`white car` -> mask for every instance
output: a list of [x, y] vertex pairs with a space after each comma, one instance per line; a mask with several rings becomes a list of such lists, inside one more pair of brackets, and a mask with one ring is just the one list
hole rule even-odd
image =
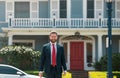
[[[32, 75], [28, 74], [17, 68], [9, 65], [1, 64], [0, 65], [0, 78], [39, 78], [39, 76]], [[43, 76], [43, 78], [44, 78], [44, 77]]]

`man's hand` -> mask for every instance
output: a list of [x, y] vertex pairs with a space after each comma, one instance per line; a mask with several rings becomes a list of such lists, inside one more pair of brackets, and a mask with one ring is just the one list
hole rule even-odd
[[68, 71], [64, 71], [63, 74], [63, 76], [65, 76], [67, 72]]
[[43, 76], [43, 72], [39, 72], [39, 77], [42, 78]]

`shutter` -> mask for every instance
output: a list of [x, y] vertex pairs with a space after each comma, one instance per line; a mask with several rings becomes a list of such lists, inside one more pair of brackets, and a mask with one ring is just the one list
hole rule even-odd
[[99, 18], [100, 17], [99, 15], [100, 13], [102, 18], [103, 14], [103, 0], [95, 0], [95, 18]]
[[59, 18], [59, 0], [51, 0], [51, 5], [50, 3], [51, 11], [51, 18]]
[[31, 2], [31, 18], [37, 18], [38, 16], [38, 3], [36, 2]]

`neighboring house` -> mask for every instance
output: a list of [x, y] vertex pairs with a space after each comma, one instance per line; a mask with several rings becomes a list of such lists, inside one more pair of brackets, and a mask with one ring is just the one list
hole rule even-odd
[[[50, 31], [54, 29], [58, 32], [59, 36], [59, 38], [58, 42], [64, 45], [66, 58], [66, 61], [68, 69], [73, 70], [95, 70], [92, 66], [93, 63], [98, 60], [104, 55], [106, 55], [107, 51], [106, 46], [106, 38], [108, 33], [107, 22], [107, 11], [106, 4], [105, 0], [0, 0], [0, 27], [1, 27], [0, 31], [0, 35], [1, 39], [6, 33], [8, 37], [8, 45], [23, 45], [32, 47], [37, 50], [41, 50], [42, 45], [50, 41], [48, 36]], [[112, 13], [112, 52], [120, 52], [120, 0], [116, 0], [113, 2]]]

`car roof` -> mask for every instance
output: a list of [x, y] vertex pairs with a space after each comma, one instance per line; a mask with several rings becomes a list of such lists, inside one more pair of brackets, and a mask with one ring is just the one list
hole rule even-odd
[[19, 69], [13, 66], [5, 64], [0, 64], [0, 66], [4, 66], [13, 68], [25, 74], [28, 74]]

